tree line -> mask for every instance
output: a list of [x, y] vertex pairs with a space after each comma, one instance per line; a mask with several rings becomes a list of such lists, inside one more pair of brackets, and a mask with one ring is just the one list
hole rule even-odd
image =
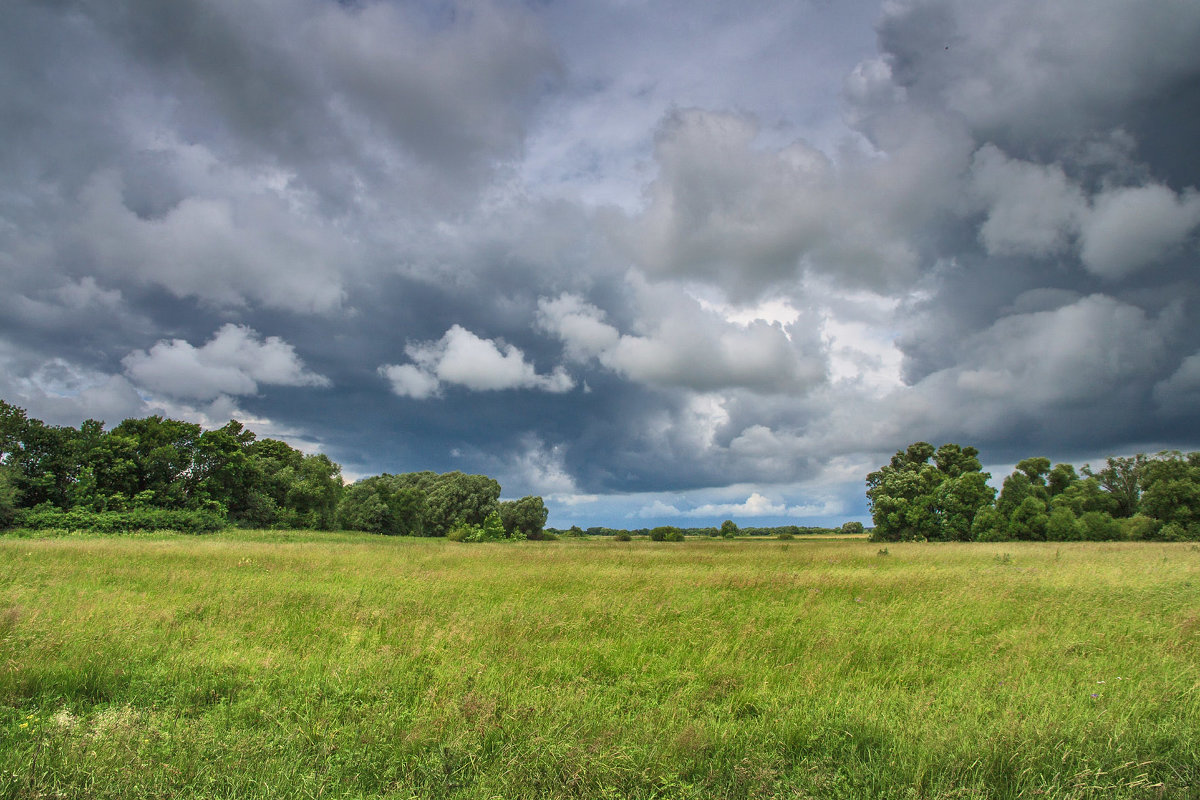
[[217, 429], [203, 430], [199, 425], [156, 416], [126, 420], [106, 431], [103, 422], [88, 419], [78, 427], [49, 425], [27, 415], [25, 410], [0, 399], [0, 527], [124, 530], [159, 527], [201, 532], [231, 525], [256, 528], [349, 529], [392, 535], [445, 536], [475, 541], [497, 538], [539, 538], [549, 515], [540, 496], [500, 502], [501, 484], [484, 475], [423, 472], [373, 476], [345, 486], [339, 466], [323, 453], [306, 454], [279, 440], [258, 437], [235, 419]]
[[873, 538], [884, 541], [921, 540], [955, 541], [1200, 540], [1200, 452], [1163, 451], [1158, 454], [1108, 458], [1104, 466], [1096, 469], [1087, 464], [1078, 472], [1073, 465], [1038, 457], [1023, 459], [1004, 480], [999, 493], [988, 483], [992, 476], [982, 470], [978, 449], [947, 443], [938, 448], [919, 441], [896, 453], [887, 465], [868, 475], [866, 493], [874, 524]]

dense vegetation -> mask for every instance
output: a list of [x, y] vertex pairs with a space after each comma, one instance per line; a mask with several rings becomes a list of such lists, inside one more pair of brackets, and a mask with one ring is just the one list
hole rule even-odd
[[1034, 456], [1018, 463], [1014, 472], [1005, 479], [999, 494], [988, 483], [992, 475], [983, 472], [976, 448], [947, 444], [937, 448], [919, 441], [894, 455], [889, 464], [867, 476], [867, 495], [875, 526], [873, 536], [880, 540], [1034, 541], [1111, 540], [1200, 540], [1200, 453], [1161, 452], [1154, 456], [1110, 457], [1103, 468], [1095, 470], [1085, 465], [1079, 473], [1071, 464], [1052, 465], [1048, 459]]
[[229, 524], [250, 528], [341, 529], [424, 536], [446, 536], [456, 532], [461, 539], [538, 538], [548, 515], [540, 497], [500, 502], [501, 485], [487, 476], [428, 472], [374, 476], [344, 487], [339, 465], [323, 454], [306, 454], [279, 440], [258, 437], [235, 420], [216, 430], [202, 430], [199, 425], [155, 416], [126, 420], [106, 431], [102, 422], [87, 419], [80, 427], [50, 426], [0, 399], [0, 526], [109, 532], [162, 528], [205, 533]]
[[0, 798], [143, 798], [630, 798], [992, 798], [1084, 799], [1194, 798], [1200, 785], [1200, 625], [1196, 604], [1200, 553], [1183, 543], [1022, 543], [925, 546], [848, 541], [690, 540], [685, 546], [591, 536], [544, 545], [455, 547], [442, 538], [231, 530], [204, 537], [154, 534], [0, 539]]

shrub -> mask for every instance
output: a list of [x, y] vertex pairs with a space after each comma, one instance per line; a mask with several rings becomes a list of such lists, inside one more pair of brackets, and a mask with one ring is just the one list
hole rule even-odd
[[627, 531], [618, 531], [614, 537], [616, 541], [629, 542], [632, 538], [631, 534]]
[[128, 511], [92, 512], [80, 509], [64, 511], [46, 503], [31, 509], [24, 509], [17, 512], [14, 522], [17, 527], [39, 530], [93, 531], [99, 533], [124, 533], [149, 530], [169, 530], [197, 534], [213, 532], [224, 528], [228, 525], [221, 516], [209, 511], [150, 508], [138, 508]]
[[684, 533], [678, 529], [672, 529], [665, 534], [664, 540], [670, 542], [683, 542], [685, 539]]
[[1107, 513], [1096, 511], [1085, 512], [1080, 518], [1079, 523], [1083, 531], [1084, 538], [1091, 541], [1113, 541], [1122, 538], [1122, 526]]
[[1156, 539], [1162, 525], [1161, 521], [1142, 515], [1135, 516], [1118, 520], [1122, 528], [1123, 538], [1136, 541]]
[[792, 540], [796, 538], [792, 533], [784, 531], [778, 534], [776, 537], [779, 540]]

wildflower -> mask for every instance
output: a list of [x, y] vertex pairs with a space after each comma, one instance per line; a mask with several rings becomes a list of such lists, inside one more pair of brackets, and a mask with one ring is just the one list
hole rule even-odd
[[1092, 693], [1091, 696], [1093, 698], [1098, 698], [1099, 696], [1100, 695], [1096, 693]]

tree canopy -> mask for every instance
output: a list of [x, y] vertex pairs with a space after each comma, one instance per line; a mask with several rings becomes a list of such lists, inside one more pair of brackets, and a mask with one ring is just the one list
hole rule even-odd
[[1098, 470], [1086, 465], [1078, 473], [1072, 464], [1054, 464], [1044, 456], [1023, 459], [1003, 482], [998, 496], [988, 483], [991, 476], [982, 471], [976, 448], [947, 444], [935, 450], [928, 443], [918, 442], [893, 456], [889, 464], [867, 476], [867, 496], [875, 525], [874, 538], [881, 540], [1030, 540], [1104, 540], [1125, 539], [1200, 540], [1200, 453], [1161, 452], [1153, 456], [1110, 457]]
[[[125, 420], [106, 432], [103, 421], [87, 420], [79, 428], [52, 426], [28, 417], [25, 411], [0, 399], [0, 526], [34, 522], [50, 524], [67, 512], [73, 525], [86, 524], [90, 515], [110, 514], [105, 526], [123, 527], [111, 515], [129, 515], [149, 509], [174, 512], [175, 524], [189, 513], [208, 515], [194, 527], [212, 529], [211, 518], [242, 526], [323, 529], [343, 528], [387, 534], [443, 536], [459, 525], [482, 527], [491, 519], [502, 520], [506, 535], [535, 538], [542, 534], [548, 513], [540, 496], [501, 503], [499, 483], [485, 475], [421, 472], [372, 476], [345, 487], [340, 466], [323, 453], [305, 453], [280, 440], [258, 437], [234, 419], [216, 430], [158, 416]], [[139, 520], [169, 518], [140, 515]]]

